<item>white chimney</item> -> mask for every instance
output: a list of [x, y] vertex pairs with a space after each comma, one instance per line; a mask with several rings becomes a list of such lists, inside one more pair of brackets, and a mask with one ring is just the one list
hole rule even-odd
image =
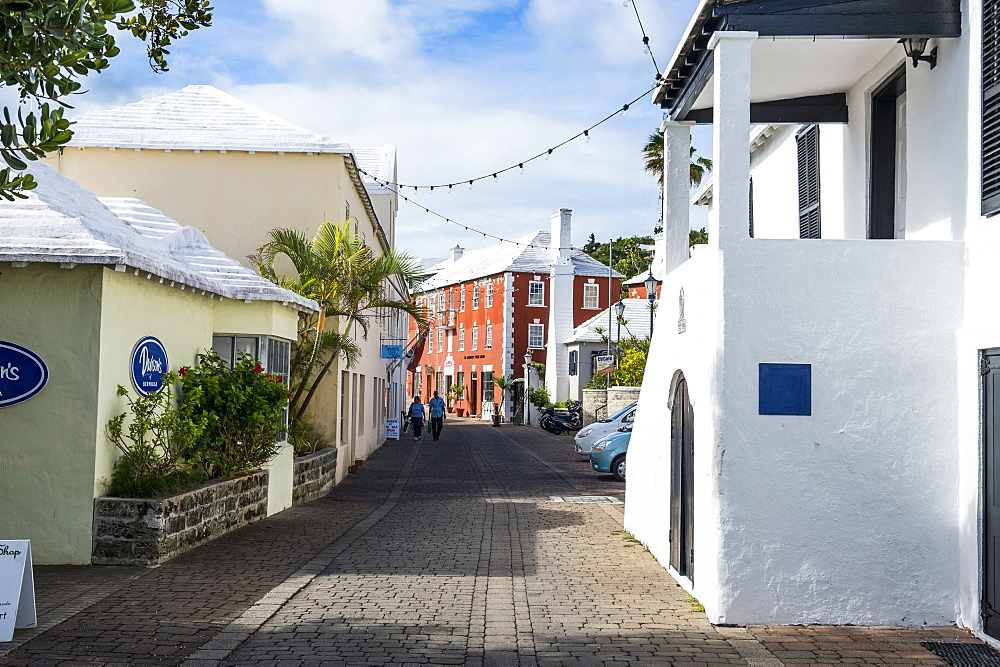
[[574, 270], [571, 254], [571, 209], [561, 209], [552, 213], [550, 220], [550, 249], [552, 260], [549, 285], [549, 317], [546, 356], [546, 385], [550, 398], [554, 402], [561, 402], [569, 398], [568, 351], [564, 341], [571, 336], [574, 329], [573, 307]]
[[450, 258], [451, 262], [455, 262], [460, 259], [461, 259], [464, 253], [464, 249], [457, 245], [450, 250]]
[[550, 248], [553, 254], [553, 261], [557, 263], [562, 263], [570, 260], [570, 249], [572, 244], [571, 237], [571, 217], [572, 211], [569, 209], [561, 209], [552, 213], [550, 217]]

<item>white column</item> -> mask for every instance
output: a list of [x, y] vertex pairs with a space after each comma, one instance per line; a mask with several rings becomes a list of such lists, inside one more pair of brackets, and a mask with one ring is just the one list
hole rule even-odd
[[566, 400], [569, 394], [568, 365], [568, 350], [564, 341], [572, 335], [574, 328], [574, 269], [571, 256], [571, 210], [561, 209], [550, 214], [550, 244], [552, 263], [550, 270], [546, 359], [546, 386], [551, 401], [558, 402]]
[[713, 174], [714, 178], [713, 213], [710, 217], [709, 244], [723, 248], [748, 237], [750, 160], [749, 148], [751, 53], [752, 46], [757, 37], [757, 32], [731, 32], [722, 31], [714, 33], [708, 45], [714, 52]]
[[663, 212], [664, 230], [662, 240], [663, 247], [656, 247], [657, 254], [662, 253], [665, 263], [665, 274], [668, 274], [688, 259], [690, 188], [690, 144], [691, 122], [666, 121], [661, 126], [664, 136]]

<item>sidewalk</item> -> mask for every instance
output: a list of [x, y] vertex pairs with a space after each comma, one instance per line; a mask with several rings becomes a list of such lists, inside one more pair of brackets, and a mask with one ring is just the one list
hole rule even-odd
[[484, 664], [640, 663], [727, 664], [948, 664], [919, 645], [922, 640], [981, 643], [955, 627], [925, 629], [793, 627], [714, 628], [650, 554], [622, 534], [622, 504], [553, 502], [551, 497], [612, 496], [622, 500], [625, 486], [595, 472], [572, 449], [569, 439], [526, 428], [450, 419], [440, 442], [390, 441], [325, 499], [292, 509], [225, 536], [157, 568], [36, 567], [40, 629], [15, 633], [15, 646], [0, 645], [1, 664], [273, 664], [277, 662]]

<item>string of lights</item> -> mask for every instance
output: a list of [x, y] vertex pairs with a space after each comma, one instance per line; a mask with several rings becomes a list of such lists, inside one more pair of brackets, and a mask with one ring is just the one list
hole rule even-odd
[[360, 169], [359, 171], [381, 185], [390, 189], [397, 188], [396, 192], [404, 188], [416, 191], [423, 189], [433, 192], [435, 188], [447, 188], [450, 192], [453, 187], [467, 184], [471, 190], [474, 183], [491, 178], [495, 181], [500, 175], [518, 168], [522, 173], [526, 164], [541, 158], [548, 158], [555, 151], [575, 140], [583, 137], [590, 142], [590, 131], [619, 115], [627, 112], [630, 107], [651, 93], [656, 88], [654, 86], [612, 113], [575, 135], [533, 156], [505, 168], [472, 179], [429, 185], [405, 184], [383, 180], [370, 173]]
[[639, 26], [643, 36], [642, 41], [644, 45], [644, 52], [650, 56], [656, 72], [655, 80], [657, 83], [661, 80], [662, 76], [660, 69], [657, 64], [649, 43], [649, 38], [645, 31], [644, 27], [641, 20], [635, 0], [624, 0], [623, 5], [627, 7], [630, 3], [633, 9]]
[[[510, 243], [520, 247], [550, 249], [547, 245], [534, 244], [517, 241], [488, 233], [470, 226], [464, 223], [451, 219], [444, 215], [435, 211], [408, 197], [397, 189], [395, 185], [390, 183], [385, 183], [386, 187], [405, 201], [421, 209], [427, 214], [432, 215], [448, 223], [462, 228], [466, 231], [481, 235], [481, 236], [503, 242]], [[569, 249], [576, 249], [572, 246], [558, 248], [558, 250]]]

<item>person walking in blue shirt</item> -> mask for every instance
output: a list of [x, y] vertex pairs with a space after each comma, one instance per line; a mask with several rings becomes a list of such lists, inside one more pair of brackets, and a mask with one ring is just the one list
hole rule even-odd
[[435, 441], [439, 440], [440, 433], [443, 427], [443, 421], [445, 416], [446, 404], [444, 400], [439, 396], [439, 392], [433, 391], [433, 398], [429, 401], [428, 406], [430, 412], [432, 436]]
[[425, 407], [421, 401], [421, 397], [418, 395], [413, 397], [413, 401], [409, 407], [407, 414], [411, 425], [413, 429], [414, 440], [421, 440], [423, 425], [425, 414]]

